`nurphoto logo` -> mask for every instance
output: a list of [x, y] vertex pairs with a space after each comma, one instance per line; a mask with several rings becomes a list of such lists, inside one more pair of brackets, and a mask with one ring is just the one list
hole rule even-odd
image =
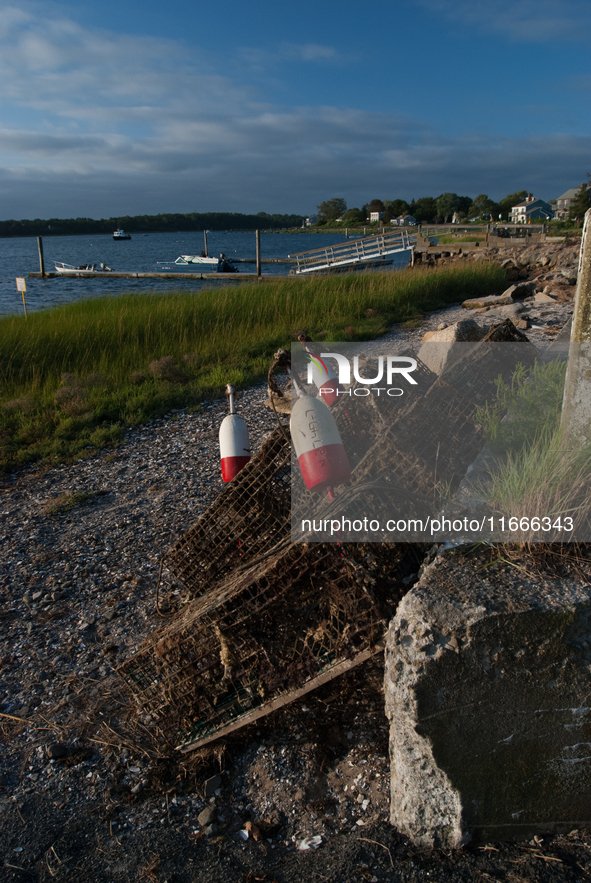
[[[353, 356], [353, 378], [361, 387], [345, 390], [343, 386], [351, 384], [351, 360], [342, 354], [333, 352], [317, 354], [305, 353], [308, 360], [307, 373], [307, 383], [316, 385], [322, 394], [323, 390], [335, 391], [327, 384], [336, 383], [336, 395], [368, 395], [374, 391], [379, 396], [382, 391], [391, 396], [399, 396], [404, 394], [404, 390], [394, 386], [394, 380], [402, 377], [409, 385], [418, 385], [412, 374], [418, 367], [415, 359], [405, 356], [379, 356], [377, 360], [377, 374], [373, 377], [363, 377], [360, 372], [359, 357]], [[332, 358], [337, 364], [337, 373], [323, 360]], [[377, 385], [385, 381], [385, 386]]]

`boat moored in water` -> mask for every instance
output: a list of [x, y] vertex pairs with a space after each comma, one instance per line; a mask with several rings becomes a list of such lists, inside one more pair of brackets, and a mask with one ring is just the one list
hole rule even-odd
[[70, 275], [74, 276], [87, 275], [93, 275], [99, 273], [103, 273], [113, 272], [112, 269], [101, 262], [98, 266], [95, 264], [87, 264], [77, 266], [55, 261], [55, 269], [57, 274], [62, 275]]
[[127, 233], [122, 229], [118, 228], [113, 234], [113, 240], [131, 240], [131, 235]]
[[196, 265], [203, 270], [209, 270], [215, 272], [238, 272], [229, 262], [222, 252], [219, 257], [206, 256], [203, 252], [199, 255], [182, 255], [175, 260], [172, 264], [169, 262], [157, 262], [158, 267], [174, 269], [174, 267], [187, 267]]

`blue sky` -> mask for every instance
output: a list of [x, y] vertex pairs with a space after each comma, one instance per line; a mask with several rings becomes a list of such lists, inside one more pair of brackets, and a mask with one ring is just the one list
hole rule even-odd
[[497, 199], [522, 188], [548, 200], [581, 183], [591, 171], [591, 3], [587, 0], [379, 0], [369, 5], [329, 0], [301, 0], [293, 4], [256, 0], [215, 3], [196, 0], [53, 3], [0, 3], [0, 218], [103, 217], [166, 212], [213, 211], [311, 213], [324, 198], [343, 197], [350, 208], [377, 199], [413, 198], [450, 191], [473, 197], [482, 192]]

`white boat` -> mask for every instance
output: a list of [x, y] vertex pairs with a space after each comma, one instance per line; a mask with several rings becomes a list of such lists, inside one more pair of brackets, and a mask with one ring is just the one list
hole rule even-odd
[[102, 261], [98, 266], [95, 264], [88, 264], [76, 266], [61, 262], [54, 261], [56, 273], [60, 275], [70, 275], [74, 276], [89, 275], [94, 275], [98, 273], [109, 272], [113, 272], [111, 268], [107, 267]]
[[178, 265], [197, 264], [206, 265], [210, 267], [217, 267], [220, 263], [220, 258], [201, 255], [182, 255], [173, 262]]
[[193, 265], [198, 265], [203, 271], [208, 270], [216, 272], [237, 272], [235, 268], [231, 265], [225, 255], [222, 252], [219, 257], [212, 257], [202, 254], [198, 255], [182, 255], [176, 259], [172, 265], [168, 262], [157, 262], [157, 266], [167, 269], [173, 269], [175, 265], [178, 267], [187, 267]]
[[113, 234], [113, 240], [131, 240], [131, 235], [127, 233], [122, 229], [118, 228]]

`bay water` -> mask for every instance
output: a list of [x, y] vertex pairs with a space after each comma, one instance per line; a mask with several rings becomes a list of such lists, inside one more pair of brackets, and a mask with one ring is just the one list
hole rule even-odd
[[[27, 311], [45, 309], [87, 298], [118, 295], [127, 292], [197, 291], [204, 287], [211, 288], [234, 283], [221, 273], [219, 280], [155, 279], [117, 279], [106, 276], [97, 278], [75, 278], [59, 277], [50, 279], [28, 278], [28, 273], [40, 270], [36, 237], [0, 238], [0, 316], [23, 312], [22, 296], [16, 287], [16, 277], [25, 277], [27, 286], [26, 299]], [[166, 270], [157, 263], [166, 262], [170, 267], [181, 254], [199, 255], [204, 247], [203, 231], [191, 233], [167, 233], [133, 234], [131, 240], [114, 241], [111, 235], [81, 236], [49, 236], [43, 238], [45, 272], [54, 272], [54, 261], [77, 265], [102, 262], [117, 272], [156, 272]], [[261, 231], [261, 258], [285, 258], [296, 253], [346, 242], [344, 233], [281, 233]], [[208, 254], [214, 256], [224, 253], [229, 262], [238, 259], [249, 259], [253, 263], [239, 263], [234, 266], [241, 273], [255, 273], [256, 244], [254, 231], [238, 232], [208, 231]], [[262, 263], [262, 273], [266, 276], [287, 276], [292, 264]], [[395, 267], [405, 266], [408, 260], [408, 251], [396, 256]], [[194, 268], [178, 267], [179, 272], [187, 272]]]

